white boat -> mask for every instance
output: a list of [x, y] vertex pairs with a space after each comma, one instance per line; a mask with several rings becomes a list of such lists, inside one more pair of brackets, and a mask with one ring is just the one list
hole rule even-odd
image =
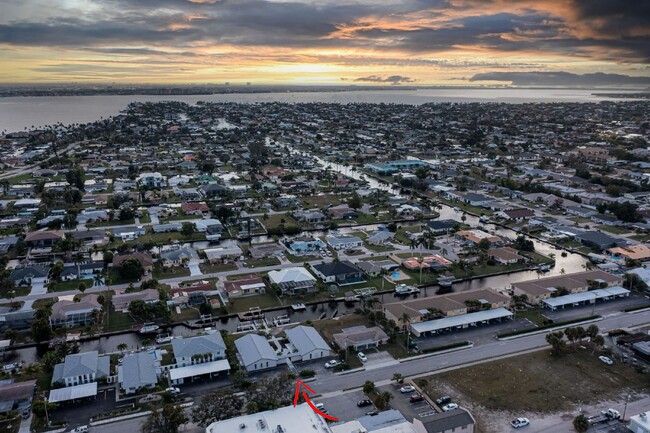
[[156, 339], [156, 343], [158, 344], [162, 344], [169, 343], [175, 338], [172, 335], [168, 334], [160, 334]]
[[306, 309], [306, 307], [304, 303], [299, 303], [295, 304], [292, 304], [291, 307], [294, 311], [301, 311]]
[[160, 328], [159, 326], [153, 323], [146, 323], [137, 331], [141, 334], [149, 334], [157, 332]]

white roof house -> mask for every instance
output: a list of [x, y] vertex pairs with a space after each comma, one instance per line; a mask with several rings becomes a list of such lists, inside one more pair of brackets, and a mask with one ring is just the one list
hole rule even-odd
[[303, 267], [295, 267], [280, 270], [278, 271], [270, 271], [268, 275], [270, 282], [279, 286], [283, 293], [295, 293], [312, 291], [316, 284], [316, 278], [308, 271]]
[[282, 407], [274, 410], [245, 415], [213, 423], [206, 428], [206, 433], [236, 432], [257, 432], [261, 431], [291, 433], [333, 433], [326, 420], [312, 410], [307, 403], [302, 403], [295, 407], [291, 406]]
[[255, 334], [248, 334], [234, 341], [237, 349], [241, 363], [247, 371], [254, 371], [276, 367], [278, 362], [278, 356], [265, 337]]

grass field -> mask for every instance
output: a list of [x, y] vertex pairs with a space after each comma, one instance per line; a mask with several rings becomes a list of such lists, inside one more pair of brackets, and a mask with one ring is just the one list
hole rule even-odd
[[626, 234], [630, 232], [631, 231], [623, 227], [610, 226], [606, 225], [600, 225], [596, 227], [599, 231], [600, 230], [614, 234]]
[[246, 267], [251, 268], [270, 266], [280, 265], [281, 263], [279, 259], [274, 257], [268, 257], [270, 258], [254, 259], [247, 259], [245, 263], [246, 263]]
[[266, 219], [260, 217], [259, 219], [268, 231], [268, 229], [276, 228], [284, 221], [285, 228], [292, 226], [299, 227], [299, 224], [294, 218], [287, 214], [271, 214], [273, 215], [268, 215]]
[[266, 294], [260, 295], [243, 297], [231, 299], [227, 306], [229, 313], [248, 311], [251, 307], [258, 307], [262, 309], [280, 306], [281, 305], [278, 299], [274, 294], [267, 292]]
[[557, 357], [550, 356], [550, 351], [546, 350], [473, 366], [427, 377], [426, 393], [435, 398], [443, 393], [452, 392], [456, 401], [469, 407], [481, 407], [488, 411], [504, 410], [514, 413], [546, 413], [572, 409], [579, 404], [589, 404], [616, 398], [625, 390], [647, 390], [650, 385], [650, 375], [638, 373], [627, 365], [619, 363], [610, 366], [603, 363], [589, 350], [582, 350]]
[[160, 280], [172, 278], [183, 277], [188, 276], [192, 273], [189, 270], [181, 266], [177, 266], [169, 268], [163, 268], [159, 263], [155, 263], [153, 270], [153, 278]]
[[321, 208], [327, 205], [331, 205], [335, 206], [341, 203], [341, 200], [337, 196], [333, 195], [324, 195], [320, 196], [304, 197], [302, 200], [304, 204], [308, 207], [317, 207]]
[[234, 263], [218, 264], [203, 263], [198, 266], [202, 272], [206, 274], [221, 272], [235, 270], [238, 268]]

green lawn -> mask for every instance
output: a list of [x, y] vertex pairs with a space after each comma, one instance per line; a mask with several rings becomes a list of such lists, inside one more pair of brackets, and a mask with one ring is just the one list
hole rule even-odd
[[307, 255], [297, 256], [287, 253], [285, 253], [286, 258], [291, 262], [294, 263], [303, 263], [316, 260], [321, 260], [324, 258], [318, 255]]
[[327, 205], [335, 206], [341, 203], [340, 198], [334, 195], [328, 194], [322, 195], [301, 198], [306, 207], [317, 207], [321, 208]]
[[279, 227], [283, 219], [284, 221], [285, 228], [293, 226], [296, 227], [300, 227], [299, 223], [292, 217], [287, 214], [273, 214], [268, 216], [265, 218], [261, 217], [260, 220], [267, 230], [272, 229]]
[[520, 254], [529, 257], [534, 263], [539, 264], [550, 264], [554, 263], [554, 260], [549, 257], [546, 256], [538, 253], [533, 252], [529, 252], [519, 251]]
[[132, 219], [124, 220], [119, 220], [107, 221], [95, 222], [86, 224], [86, 227], [90, 228], [101, 227], [106, 227], [126, 225], [130, 225], [135, 223], [135, 218], [130, 218]]
[[122, 277], [116, 267], [109, 267], [108, 270], [108, 275], [111, 281], [111, 285], [115, 285], [132, 283], [136, 283], [140, 281], [137, 279], [129, 279]]
[[142, 216], [138, 218], [141, 224], [146, 224], [151, 223], [151, 217], [149, 213], [147, 212], [143, 212]]
[[475, 265], [471, 267], [468, 271], [464, 271], [459, 269], [452, 269], [453, 275], [457, 278], [475, 277], [480, 276], [501, 272], [508, 271], [512, 271], [522, 269], [527, 267], [529, 265], [518, 263], [514, 264], [508, 265]]
[[600, 230], [615, 234], [626, 234], [630, 232], [631, 231], [623, 227], [621, 227], [604, 225], [600, 225], [596, 227], [596, 228]]
[[155, 263], [153, 270], [153, 278], [159, 280], [174, 278], [189, 276], [191, 273], [188, 269], [181, 266], [176, 266], [169, 268], [163, 268], [160, 263]]
[[[136, 323], [128, 314], [120, 312], [111, 311], [109, 315], [104, 314], [104, 329], [109, 332], [114, 331], [124, 330], [131, 329], [134, 324]], [[108, 321], [108, 327], [106, 324]]]
[[177, 315], [175, 307], [170, 309], [171, 313], [171, 317], [173, 321], [179, 321], [198, 320], [201, 315], [199, 310], [195, 308], [187, 307], [188, 308], [181, 309], [181, 313]]
[[29, 172], [15, 177], [9, 178], [6, 180], [11, 184], [16, 184], [28, 181], [33, 180], [33, 175]]
[[203, 263], [198, 266], [202, 272], [206, 274], [222, 272], [227, 271], [236, 270], [237, 266], [234, 263], [218, 264]]
[[230, 301], [227, 305], [228, 312], [233, 313], [249, 311], [248, 310], [253, 307], [258, 307], [262, 309], [276, 307], [281, 305], [277, 297], [273, 294], [267, 292], [267, 294], [244, 297], [230, 299]]
[[518, 311], [515, 313], [517, 319], [522, 318], [528, 319], [533, 323], [538, 326], [542, 326], [544, 325], [543, 321], [547, 319], [544, 316], [545, 311], [540, 308], [533, 308], [522, 311]]
[[255, 259], [246, 259], [246, 268], [252, 268], [270, 266], [280, 265], [281, 264], [280, 260], [274, 257], [269, 258]]
[[93, 280], [83, 279], [84, 280], [77, 279], [76, 280], [55, 282], [51, 282], [48, 287], [48, 292], [56, 292], [63, 291], [74, 290], [78, 289], [80, 283], [83, 282], [87, 289], [93, 286]]
[[403, 226], [398, 229], [395, 235], [395, 239], [403, 244], [408, 245], [412, 242], [406, 235], [407, 232], [412, 233], [418, 233], [422, 232], [422, 228], [419, 226]]

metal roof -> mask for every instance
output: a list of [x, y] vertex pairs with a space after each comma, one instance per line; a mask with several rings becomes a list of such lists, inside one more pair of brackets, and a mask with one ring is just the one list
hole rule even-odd
[[245, 366], [250, 365], [264, 359], [277, 360], [277, 355], [265, 338], [256, 334], [248, 334], [243, 337], [235, 340], [235, 345]]
[[137, 389], [144, 386], [151, 386], [157, 384], [157, 377], [154, 356], [151, 352], [138, 352], [140, 353], [129, 354], [124, 356], [122, 365], [118, 369], [118, 378], [123, 389]]
[[96, 395], [97, 393], [97, 382], [91, 382], [85, 384], [51, 390], [49, 395], [48, 402], [53, 403], [83, 398]]
[[630, 291], [620, 286], [615, 286], [603, 289], [599, 289], [571, 294], [547, 299], [542, 302], [552, 308], [568, 305], [575, 303], [599, 300], [611, 297], [615, 297], [628, 296], [629, 292]]
[[172, 381], [183, 378], [198, 376], [205, 374], [213, 373], [230, 370], [230, 365], [228, 361], [224, 359], [210, 362], [191, 365], [169, 370], [169, 374]]
[[300, 325], [296, 327], [285, 331], [287, 338], [291, 343], [300, 353], [302, 355], [306, 354], [314, 350], [323, 350], [329, 353], [331, 349], [315, 328]]
[[505, 308], [496, 308], [467, 314], [454, 316], [423, 322], [416, 323], [411, 325], [411, 328], [416, 335], [419, 335], [425, 332], [437, 331], [443, 329], [450, 328], [472, 324], [483, 321], [510, 317], [514, 314]]

